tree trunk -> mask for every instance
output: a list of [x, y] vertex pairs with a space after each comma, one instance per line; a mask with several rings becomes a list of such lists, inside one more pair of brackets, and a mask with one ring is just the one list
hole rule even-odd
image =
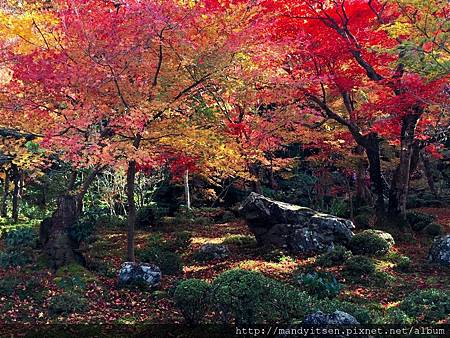
[[131, 262], [135, 262], [135, 250], [134, 252], [135, 244], [135, 234], [136, 212], [136, 207], [134, 197], [135, 184], [136, 170], [136, 161], [133, 160], [128, 163], [126, 191], [128, 203], [128, 221], [127, 244], [127, 261]]
[[424, 171], [430, 191], [438, 198], [439, 194], [434, 183], [434, 177], [432, 167], [430, 160], [430, 156], [427, 154], [421, 153], [421, 158], [423, 165]]
[[73, 226], [77, 221], [79, 216], [79, 208], [77, 196], [67, 194], [58, 198], [58, 206], [51, 218], [46, 219], [41, 223], [40, 232], [40, 240], [44, 250], [49, 255], [50, 264], [53, 269], [57, 269], [62, 266], [75, 262], [83, 263], [83, 259], [80, 253], [75, 252], [78, 246], [78, 244], [71, 238], [70, 233]]
[[2, 202], [1, 209], [1, 216], [3, 217], [7, 217], [8, 201], [9, 193], [10, 179], [9, 170], [6, 170], [5, 172], [5, 176], [3, 190]]
[[186, 205], [188, 210], [191, 210], [191, 200], [190, 196], [189, 179], [189, 172], [187, 169], [185, 172], [185, 176], [184, 183], [185, 191]]
[[371, 133], [364, 137], [364, 146], [369, 163], [369, 173], [373, 188], [377, 196], [376, 205], [377, 215], [383, 216], [385, 211], [384, 194], [384, 189], [382, 173], [381, 169], [380, 148], [380, 141], [376, 133]]
[[408, 115], [404, 117], [402, 122], [401, 139], [400, 162], [398, 167], [395, 173], [391, 188], [390, 198], [395, 198], [395, 201], [390, 202], [390, 213], [398, 215], [405, 219], [406, 215], [406, 204], [409, 187], [411, 168], [411, 161], [414, 150], [414, 139], [416, 126], [420, 116], [415, 114], [413, 115]]
[[[366, 159], [361, 158], [358, 162], [356, 172], [355, 186], [356, 185], [355, 203], [354, 207], [357, 208], [363, 205], [373, 205], [373, 199], [371, 193], [366, 184], [366, 180], [367, 164]], [[358, 155], [364, 155], [364, 148], [361, 146], [357, 146], [356, 153]]]
[[19, 199], [20, 183], [20, 172], [17, 166], [13, 164], [12, 167], [13, 182], [14, 184], [12, 200], [12, 219], [14, 223], [18, 223], [19, 211]]
[[[40, 225], [40, 243], [45, 253], [49, 256], [50, 264], [53, 269], [57, 269], [62, 266], [74, 262], [85, 264], [84, 258], [79, 250], [79, 244], [71, 236], [71, 231], [74, 225], [77, 221], [82, 211], [82, 204], [83, 198], [95, 177], [102, 169], [102, 166], [92, 171], [86, 178], [79, 189], [77, 193], [68, 191], [62, 196], [58, 198], [57, 204], [57, 208], [50, 218], [44, 219]], [[74, 179], [69, 179], [68, 187], [75, 189], [74, 183]]]

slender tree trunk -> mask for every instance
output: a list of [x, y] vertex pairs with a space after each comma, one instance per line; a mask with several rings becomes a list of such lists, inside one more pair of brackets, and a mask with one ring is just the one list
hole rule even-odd
[[377, 197], [376, 203], [376, 207], [377, 213], [380, 216], [384, 215], [385, 210], [384, 195], [384, 189], [382, 173], [381, 169], [380, 148], [380, 141], [378, 137], [375, 133], [370, 133], [365, 138], [364, 146], [369, 163], [369, 172], [371, 181]]
[[186, 170], [185, 172], [184, 183], [185, 191], [186, 205], [188, 210], [191, 210], [191, 200], [190, 195], [189, 178], [189, 170]]
[[[126, 181], [126, 193], [128, 205], [127, 206], [127, 218], [128, 222], [127, 239], [127, 261], [131, 262], [135, 262], [135, 235], [136, 213], [135, 195], [136, 175], [137, 170], [136, 167], [137, 164], [135, 160], [131, 160], [128, 164], [127, 174]], [[138, 149], [140, 145], [142, 139], [142, 135], [137, 135], [133, 142], [133, 148]]]
[[402, 122], [401, 139], [400, 162], [398, 167], [395, 173], [391, 188], [392, 192], [390, 195], [391, 198], [395, 198], [395, 201], [390, 202], [390, 212], [399, 215], [404, 219], [406, 216], [406, 205], [408, 193], [411, 170], [411, 161], [414, 150], [414, 140], [416, 125], [421, 115], [411, 114], [404, 117]]
[[12, 200], [12, 219], [14, 223], [18, 223], [19, 211], [19, 201], [20, 181], [20, 172], [17, 166], [13, 164], [12, 167], [13, 182], [14, 184]]
[[9, 170], [6, 170], [5, 172], [5, 176], [3, 190], [2, 202], [1, 211], [1, 216], [3, 217], [7, 217], [8, 201], [9, 193], [10, 179]]
[[434, 183], [434, 177], [429, 155], [427, 154], [421, 153], [421, 158], [423, 165], [424, 171], [430, 191], [437, 197], [439, 196], [438, 192]]
[[127, 244], [127, 261], [131, 262], [135, 262], [135, 234], [136, 212], [136, 207], [134, 197], [135, 186], [136, 168], [136, 161], [133, 160], [128, 163], [126, 190], [127, 197], [128, 203], [128, 221]]

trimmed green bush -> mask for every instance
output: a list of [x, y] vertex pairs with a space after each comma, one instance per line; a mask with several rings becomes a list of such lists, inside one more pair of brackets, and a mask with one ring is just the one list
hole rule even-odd
[[183, 272], [183, 264], [180, 256], [176, 253], [163, 248], [161, 247], [155, 246], [139, 251], [138, 252], [138, 256], [142, 261], [156, 264], [161, 270], [162, 274], [173, 275], [177, 275]]
[[390, 250], [390, 245], [388, 241], [372, 230], [366, 230], [353, 236], [349, 242], [349, 246], [353, 254], [362, 255], [367, 255], [380, 256], [385, 254]]
[[342, 288], [341, 284], [337, 280], [333, 274], [325, 272], [312, 272], [308, 273], [303, 273], [294, 275], [294, 280], [297, 284], [311, 295], [318, 297], [320, 299], [328, 298], [330, 299], [334, 298], [338, 296]]
[[316, 262], [317, 265], [325, 267], [330, 267], [343, 264], [346, 260], [350, 258], [352, 255], [351, 251], [349, 251], [344, 247], [340, 245], [336, 245], [332, 250], [321, 255], [317, 257]]
[[181, 311], [187, 322], [193, 324], [197, 324], [202, 319], [208, 308], [211, 285], [204, 281], [197, 279], [189, 279], [179, 283], [175, 289], [173, 298], [176, 305]]
[[268, 304], [268, 309], [266, 315], [266, 321], [273, 323], [289, 323], [300, 322], [309, 312], [315, 299], [305, 292], [299, 290], [299, 289], [288, 284], [273, 280], [272, 280], [269, 288], [268, 295], [269, 299]]
[[48, 308], [50, 315], [67, 315], [73, 313], [82, 313], [86, 311], [88, 307], [88, 303], [87, 299], [82, 296], [78, 293], [72, 292], [67, 292], [51, 297]]
[[406, 313], [406, 315], [413, 318], [416, 323], [434, 323], [446, 319], [450, 311], [450, 292], [436, 289], [428, 289], [414, 292], [407, 297], [400, 303], [399, 308]]
[[235, 322], [237, 324], [256, 324], [268, 322], [278, 323], [281, 322], [285, 323], [292, 322], [303, 319], [304, 315], [307, 314], [313, 303], [313, 299], [306, 293], [290, 285], [266, 277], [260, 273], [238, 269], [234, 269], [225, 272], [218, 276], [212, 285], [212, 294], [211, 301], [216, 310], [220, 313], [222, 321], [225, 323]]
[[343, 272], [349, 279], [354, 280], [359, 280], [362, 278], [372, 275], [376, 270], [374, 262], [370, 258], [363, 256], [353, 256], [346, 261], [344, 265]]
[[263, 322], [269, 306], [270, 298], [269, 293], [271, 282], [268, 278], [257, 272], [248, 271], [239, 269], [235, 269], [224, 272], [215, 279], [212, 285], [212, 303], [220, 313], [224, 323], [231, 323], [233, 318], [237, 324], [255, 324]]

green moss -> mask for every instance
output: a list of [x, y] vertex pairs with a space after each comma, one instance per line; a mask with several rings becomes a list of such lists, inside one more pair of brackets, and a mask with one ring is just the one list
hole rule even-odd
[[76, 263], [71, 263], [71, 264], [64, 266], [60, 267], [55, 273], [55, 277], [59, 278], [68, 277], [77, 277], [81, 280], [86, 283], [97, 281], [97, 279], [95, 275], [91, 272], [82, 266]]

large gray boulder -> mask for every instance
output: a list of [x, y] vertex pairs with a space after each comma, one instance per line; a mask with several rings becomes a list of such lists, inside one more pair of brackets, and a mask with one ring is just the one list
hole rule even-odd
[[126, 262], [122, 264], [119, 272], [118, 283], [119, 287], [132, 286], [145, 286], [151, 288], [158, 286], [160, 283], [162, 275], [160, 268], [155, 265], [144, 263], [139, 264], [132, 262]]
[[429, 258], [431, 262], [439, 264], [445, 266], [450, 266], [450, 233], [448, 235], [436, 238], [434, 241], [430, 250]]
[[250, 229], [255, 236], [259, 244], [266, 245], [264, 244], [274, 245], [292, 252], [311, 253], [322, 252], [336, 244], [347, 244], [353, 235], [351, 229], [355, 228], [351, 221], [318, 212], [308, 208], [273, 200], [252, 192], [245, 201], [240, 209], [240, 213], [244, 216]]
[[353, 316], [345, 312], [336, 310], [334, 313], [326, 314], [320, 311], [307, 315], [303, 320], [302, 324], [307, 325], [317, 325], [321, 326], [330, 325], [358, 325], [359, 323]]

